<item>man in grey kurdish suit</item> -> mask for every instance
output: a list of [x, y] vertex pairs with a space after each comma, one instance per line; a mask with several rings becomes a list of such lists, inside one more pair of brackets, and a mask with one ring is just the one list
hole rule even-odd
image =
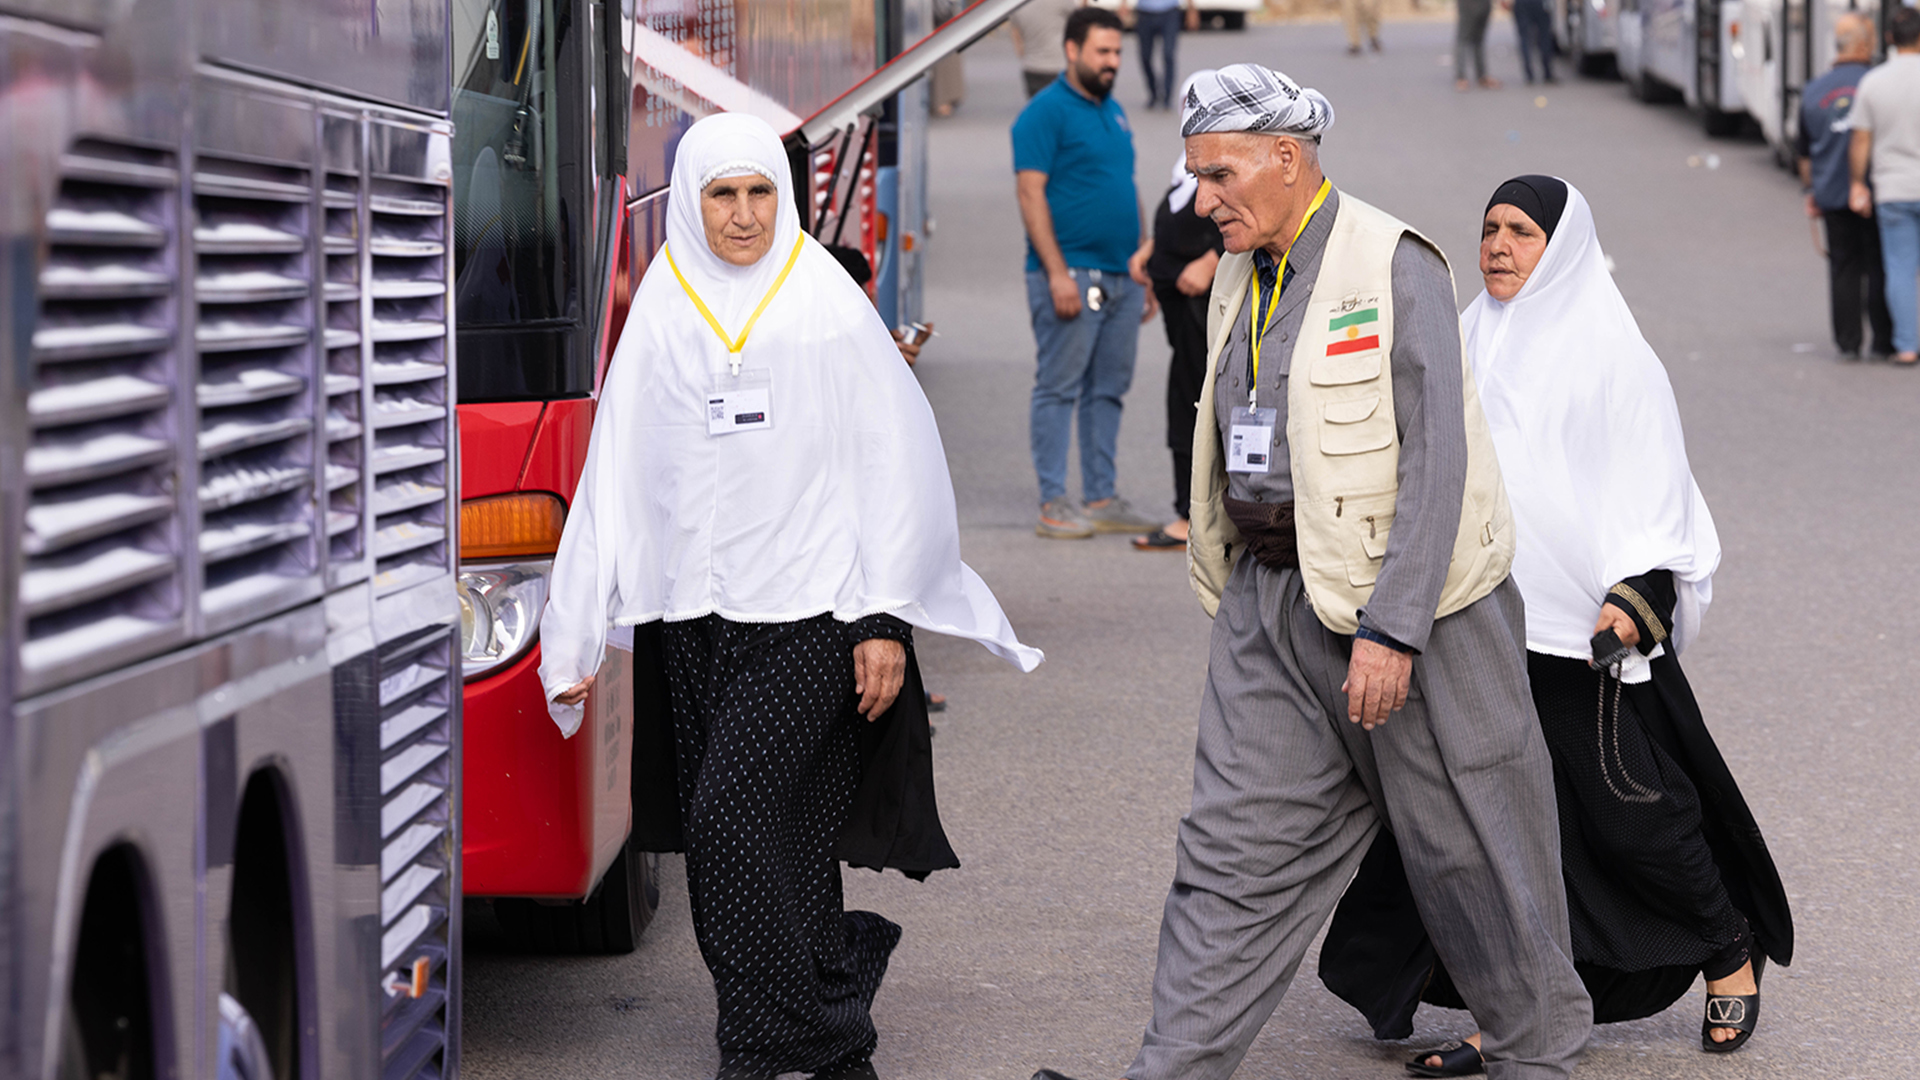
[[1178, 828], [1176, 875], [1164, 908], [1151, 1019], [1128, 1080], [1225, 1080], [1238, 1066], [1381, 827], [1392, 829], [1439, 956], [1483, 1031], [1487, 1072], [1496, 1079], [1569, 1076], [1591, 1030], [1591, 1004], [1571, 960], [1551, 767], [1528, 690], [1522, 599], [1509, 578], [1513, 530], [1486, 426], [1463, 362], [1450, 270], [1437, 250], [1411, 229], [1323, 182], [1316, 148], [1333, 115], [1325, 98], [1257, 65], [1234, 65], [1202, 78], [1182, 104], [1189, 167], [1200, 177], [1196, 209], [1219, 223], [1228, 252], [1213, 290], [1213, 351], [1196, 439], [1190, 565], [1202, 602], [1217, 606], [1199, 724], [1191, 811]]

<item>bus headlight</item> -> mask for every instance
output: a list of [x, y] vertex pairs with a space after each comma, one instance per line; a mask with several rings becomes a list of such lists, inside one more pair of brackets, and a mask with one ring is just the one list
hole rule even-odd
[[457, 592], [460, 609], [464, 676], [469, 679], [485, 675], [521, 657], [535, 640], [548, 591], [552, 560], [529, 561], [497, 564], [463, 565], [457, 579]]

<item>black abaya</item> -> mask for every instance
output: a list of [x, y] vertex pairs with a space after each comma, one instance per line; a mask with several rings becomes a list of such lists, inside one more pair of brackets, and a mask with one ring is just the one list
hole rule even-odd
[[[1617, 1022], [1652, 1015], [1674, 1003], [1705, 968], [1738, 968], [1749, 941], [1770, 959], [1786, 965], [1793, 955], [1792, 922], [1783, 888], [1755, 821], [1713, 741], [1680, 666], [1671, 654], [1652, 660], [1652, 680], [1632, 686], [1605, 677], [1580, 660], [1529, 653], [1529, 674], [1543, 732], [1553, 761], [1574, 960], [1593, 999], [1595, 1022]], [[1383, 830], [1334, 916], [1321, 954], [1320, 975], [1328, 987], [1367, 1016], [1379, 1039], [1406, 1038], [1418, 1002], [1464, 1008], [1425, 934], [1392, 836]], [[1621, 606], [1641, 628], [1644, 649], [1667, 637], [1672, 603], [1671, 579], [1650, 575], [1627, 582]]]

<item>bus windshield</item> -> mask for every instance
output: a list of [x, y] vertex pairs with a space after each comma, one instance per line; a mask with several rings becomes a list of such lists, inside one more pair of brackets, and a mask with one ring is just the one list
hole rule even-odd
[[569, 99], [583, 95], [576, 72], [573, 5], [566, 0], [454, 0], [455, 77], [454, 91], [455, 301], [460, 400], [469, 401], [520, 400], [580, 396], [591, 390], [592, 368], [584, 335], [579, 263], [587, 220], [582, 139], [575, 125], [586, 109]]

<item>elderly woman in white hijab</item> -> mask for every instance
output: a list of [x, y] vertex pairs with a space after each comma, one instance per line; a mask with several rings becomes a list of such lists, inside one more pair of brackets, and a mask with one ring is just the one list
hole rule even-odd
[[[542, 621], [542, 678], [556, 723], [571, 736], [613, 626], [656, 623], [670, 705], [693, 926], [716, 986], [721, 1077], [746, 1079], [803, 1071], [821, 1078], [869, 1078], [876, 1035], [868, 1011], [900, 928], [872, 913], [844, 912], [837, 854], [845, 852], [857, 795], [876, 782], [862, 773], [863, 743], [914, 703], [911, 628], [974, 639], [1026, 671], [1043, 657], [1019, 642], [986, 585], [960, 561], [952, 487], [932, 412], [870, 302], [798, 221], [786, 156], [772, 128], [756, 118], [727, 114], [696, 122], [677, 147], [666, 245], [644, 277], [601, 396], [584, 470], [556, 558], [551, 596]], [[957, 864], [934, 822], [927, 852], [878, 856], [871, 862], [924, 872]], [[922, 711], [916, 756], [927, 765]]]
[[[1699, 634], [1721, 550], [1711, 517], [1690, 470], [1676, 402], [1664, 368], [1642, 335], [1609, 273], [1584, 196], [1557, 178], [1529, 174], [1501, 184], [1484, 212], [1480, 265], [1486, 287], [1462, 317], [1470, 355], [1519, 530], [1513, 573], [1525, 600], [1529, 676], [1541, 726], [1554, 761], [1563, 866], [1576, 964], [1593, 1000], [1596, 1023], [1635, 1019], [1663, 1011], [1704, 975], [1708, 994], [1700, 1044], [1708, 1052], [1730, 1052], [1747, 1043], [1758, 1023], [1760, 978], [1768, 959], [1790, 962], [1794, 937], [1787, 900], [1762, 836], [1705, 724], [1677, 657]], [[1396, 855], [1383, 847], [1362, 871], [1323, 950], [1322, 976], [1371, 1018], [1381, 1038], [1405, 1038], [1418, 999], [1462, 1007], [1423, 936]], [[1477, 1036], [1416, 1055], [1408, 1068], [1421, 1077], [1480, 1072]], [[1417, 956], [1398, 969], [1383, 958]]]

